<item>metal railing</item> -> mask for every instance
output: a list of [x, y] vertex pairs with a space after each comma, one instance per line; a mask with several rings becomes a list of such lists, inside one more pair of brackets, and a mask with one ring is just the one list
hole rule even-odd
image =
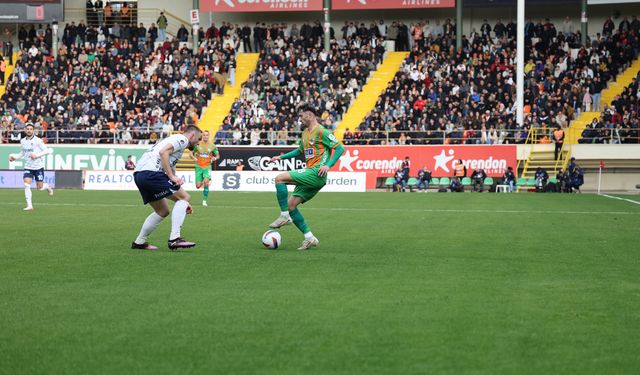
[[[472, 137], [460, 137], [461, 131], [449, 133], [443, 131], [421, 132], [407, 131], [360, 131], [352, 134], [360, 137], [342, 140], [345, 145], [405, 145], [424, 144], [441, 145], [445, 144], [458, 145], [538, 144], [552, 143], [551, 136], [552, 129], [535, 128], [531, 129], [502, 130], [503, 136], [492, 139], [485, 140], [479, 135]], [[102, 128], [98, 130], [94, 128], [62, 130], [58, 129], [50, 129], [46, 131], [37, 130], [36, 135], [45, 139], [48, 144], [151, 144], [177, 131], [172, 128], [163, 130], [157, 126], [151, 128], [111, 129]], [[234, 130], [220, 130], [214, 135], [215, 143], [226, 145], [291, 145], [296, 144], [302, 133], [301, 131], [260, 131], [252, 134], [251, 130], [242, 130], [238, 132]], [[0, 130], [0, 143], [19, 143], [24, 134], [21, 130]], [[620, 143], [640, 143], [640, 128], [624, 129], [634, 136], [625, 139]], [[570, 154], [571, 146], [565, 142], [562, 151]], [[616, 143], [611, 131], [607, 142]], [[517, 167], [518, 168], [527, 161], [519, 161]]]

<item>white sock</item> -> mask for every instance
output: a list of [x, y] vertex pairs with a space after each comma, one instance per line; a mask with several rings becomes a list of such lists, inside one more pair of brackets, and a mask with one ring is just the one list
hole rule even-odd
[[164, 218], [156, 213], [157, 212], [152, 212], [147, 218], [143, 224], [140, 232], [138, 236], [135, 241], [136, 244], [144, 244], [147, 240], [148, 236], [154, 231]]
[[25, 195], [27, 206], [28, 207], [32, 207], [32, 193], [30, 184], [24, 183], [25, 189]]
[[171, 233], [169, 239], [172, 240], [177, 238], [181, 236], [180, 231], [181, 231], [181, 227], [185, 219], [187, 207], [190, 206], [188, 202], [184, 200], [178, 200], [175, 204], [172, 212], [171, 225], [172, 226]]
[[283, 217], [290, 217], [290, 213], [287, 211], [281, 211], [281, 214], [279, 214]]
[[42, 191], [44, 190], [48, 190], [49, 188], [49, 187], [48, 183], [43, 183], [43, 185], [41, 189], [38, 189]]
[[311, 231], [304, 234], [305, 239], [310, 239], [314, 237], [314, 236]]

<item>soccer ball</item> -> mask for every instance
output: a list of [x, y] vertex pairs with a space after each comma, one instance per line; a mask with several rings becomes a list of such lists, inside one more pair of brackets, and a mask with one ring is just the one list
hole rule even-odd
[[263, 234], [262, 238], [262, 242], [265, 247], [269, 249], [276, 249], [281, 245], [282, 239], [280, 233], [274, 230], [269, 230]]

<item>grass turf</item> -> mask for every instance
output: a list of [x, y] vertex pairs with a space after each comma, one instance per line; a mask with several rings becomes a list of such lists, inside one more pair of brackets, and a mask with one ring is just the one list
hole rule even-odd
[[[402, 374], [447, 373], [452, 374], [635, 373], [640, 366], [640, 291], [638, 230], [640, 205], [591, 195], [529, 194], [406, 194], [377, 193], [355, 194], [323, 193], [300, 209], [321, 244], [317, 250], [297, 252], [302, 236], [293, 226], [282, 229], [283, 247], [275, 252], [261, 248], [260, 236], [278, 212], [274, 194], [211, 193], [209, 208], [195, 204], [195, 214], [188, 216], [182, 234], [198, 242], [197, 248], [176, 254], [165, 250], [170, 221], [166, 220], [150, 238], [162, 250], [154, 253], [127, 249], [149, 211], [134, 192], [57, 191], [53, 199], [34, 191], [35, 212], [22, 212], [22, 191], [0, 191], [1, 222], [0, 273], [0, 374], [34, 373], [61, 374], [111, 373], [168, 374], [184, 373], [257, 374]], [[200, 193], [194, 193], [194, 202], [199, 202]]]

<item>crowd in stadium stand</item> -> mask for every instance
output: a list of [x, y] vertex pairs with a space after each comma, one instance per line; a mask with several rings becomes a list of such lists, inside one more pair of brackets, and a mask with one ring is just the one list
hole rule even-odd
[[582, 111], [604, 111], [584, 135], [582, 142], [637, 142], [638, 112], [637, 82], [608, 107], [599, 108], [601, 91], [638, 55], [640, 20], [623, 18], [617, 27], [610, 18], [586, 49], [580, 45], [580, 34], [569, 18], [558, 28], [548, 20], [526, 23], [525, 125], [520, 127], [515, 122], [515, 23], [484, 23], [463, 38], [463, 50], [455, 49], [455, 25], [449, 20], [413, 24], [376, 22], [370, 24], [347, 22], [339, 31], [328, 52], [323, 50], [323, 31], [320, 23], [241, 26], [225, 22], [199, 32], [202, 43], [195, 57], [185, 44], [190, 32], [182, 25], [176, 38], [164, 41], [166, 19], [148, 27], [128, 24], [95, 27], [71, 23], [63, 28], [58, 59], [50, 57], [52, 34], [50, 26], [21, 28], [18, 35], [22, 55], [0, 104], [6, 112], [0, 120], [3, 130], [18, 130], [29, 120], [45, 130], [59, 130], [71, 137], [65, 141], [109, 138], [117, 130], [121, 142], [147, 141], [165, 133], [196, 121], [212, 93], [221, 91], [237, 49], [261, 52], [259, 67], [248, 82], [217, 137], [225, 144], [291, 144], [300, 129], [294, 111], [297, 102], [312, 102], [325, 112], [323, 121], [328, 126], [339, 120], [384, 55], [383, 40], [395, 40], [396, 49], [411, 51], [400, 72], [379, 99], [375, 109], [358, 128], [345, 132], [345, 143], [388, 144], [444, 143], [493, 144], [524, 142], [530, 128], [541, 129], [541, 141], [548, 141], [555, 126], [564, 127]]
[[116, 141], [124, 143], [149, 142], [191, 124], [195, 124], [213, 92], [220, 91], [226, 80], [225, 74], [235, 57], [234, 44], [227, 43], [221, 38], [211, 38], [202, 43], [196, 56], [176, 39], [154, 44], [157, 36], [152, 26], [148, 31], [143, 25], [106, 28], [97, 28], [71, 23], [64, 29], [57, 59], [51, 55], [51, 31], [48, 27], [41, 38], [30, 31], [25, 38], [20, 38], [22, 54], [7, 85], [7, 90], [0, 103], [5, 109], [0, 123], [10, 139], [19, 137], [19, 133], [11, 131], [22, 129], [27, 122], [33, 122], [44, 136], [57, 142], [111, 142]]
[[[313, 26], [304, 24], [299, 35], [297, 28], [292, 30], [290, 34], [285, 36], [282, 28], [274, 32], [275, 39], [266, 39], [258, 67], [241, 92], [241, 98], [235, 102], [229, 115], [216, 137], [221, 144], [288, 144], [297, 138], [301, 129], [297, 119], [296, 106], [303, 102], [310, 103], [325, 112], [324, 124], [331, 128], [335, 120], [341, 116], [361, 89], [370, 73], [382, 59], [384, 51], [381, 38], [375, 35], [349, 35], [332, 43], [329, 52], [322, 47], [322, 32], [313, 33]], [[310, 36], [305, 36], [304, 29], [309, 29]]]
[[[515, 122], [515, 23], [505, 25], [499, 20], [493, 27], [485, 21], [479, 32], [475, 31], [463, 39], [463, 51], [455, 51], [453, 34], [440, 33], [440, 28], [427, 23], [414, 25], [411, 52], [400, 71], [380, 98], [375, 108], [357, 129], [351, 129], [345, 133], [345, 142], [356, 144], [496, 144], [524, 142], [530, 128], [543, 129], [539, 132], [542, 142], [549, 142], [552, 131], [558, 127], [565, 128], [573, 118], [583, 111], [599, 111], [600, 96], [608, 81], [615, 78], [638, 54], [640, 47], [638, 36], [638, 19], [628, 25], [622, 24], [617, 32], [607, 28], [592, 41], [590, 50], [580, 47], [580, 33], [574, 32], [571, 21], [566, 19], [560, 32], [550, 21], [534, 23], [529, 20], [525, 26], [527, 49], [525, 55], [525, 124], [521, 127]], [[628, 97], [617, 107], [622, 117], [637, 118], [637, 111], [632, 111], [633, 98]], [[622, 127], [637, 127], [637, 122], [631, 120]]]
[[640, 72], [629, 86], [625, 87], [622, 93], [613, 100], [610, 107], [605, 108], [601, 113], [599, 118], [594, 118], [590, 124], [583, 131], [579, 143], [610, 143], [615, 144], [636, 143], [640, 143]]

